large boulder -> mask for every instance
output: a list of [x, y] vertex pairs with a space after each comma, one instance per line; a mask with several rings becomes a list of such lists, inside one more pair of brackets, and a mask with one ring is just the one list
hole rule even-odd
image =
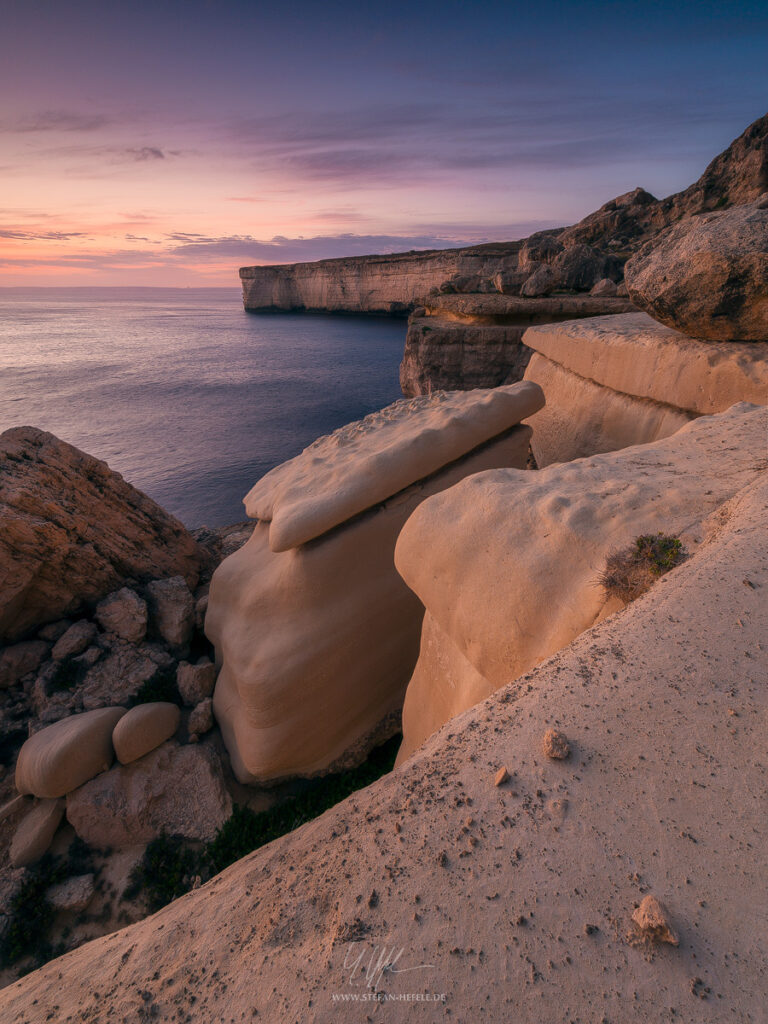
[[112, 735], [114, 727], [126, 711], [121, 707], [110, 707], [70, 716], [37, 732], [24, 743], [19, 753], [16, 767], [15, 782], [18, 793], [47, 798], [61, 797], [112, 765], [114, 758]]
[[0, 434], [0, 577], [4, 581], [0, 598], [0, 643], [10, 641], [45, 623], [77, 611], [84, 605], [98, 601], [129, 577], [144, 581], [164, 574], [182, 574], [193, 586], [208, 557], [181, 524], [102, 462], [43, 431], [30, 427], [18, 427]]
[[243, 782], [267, 782], [290, 776], [312, 776], [361, 761], [373, 745], [397, 729], [404, 690], [417, 656], [422, 607], [393, 569], [394, 544], [404, 522], [423, 499], [480, 470], [498, 466], [526, 466], [529, 430], [515, 425], [543, 405], [541, 389], [518, 384], [489, 391], [442, 393], [401, 402], [316, 442], [299, 456], [266, 476], [246, 497], [246, 510], [260, 521], [247, 544], [221, 564], [211, 582], [206, 628], [221, 664], [213, 705], [237, 776]]
[[395, 555], [397, 570], [426, 607], [419, 660], [407, 690], [403, 713], [403, 741], [399, 761], [407, 757], [444, 722], [556, 652], [621, 604], [601, 587], [600, 578], [609, 554], [632, 545], [638, 536], [660, 532], [679, 537], [690, 554], [701, 540], [701, 522], [739, 489], [750, 484], [763, 470], [754, 453], [764, 451], [768, 409], [741, 403], [722, 415], [698, 418], [665, 440], [549, 467], [534, 473], [505, 469], [477, 474], [424, 502], [408, 520], [398, 540]]
[[529, 421], [533, 429], [532, 448], [539, 467], [638, 444], [653, 442], [673, 433], [697, 416], [721, 412], [740, 401], [768, 404], [768, 343], [720, 343], [696, 341], [655, 321], [643, 312], [530, 327], [523, 336], [524, 344], [533, 351], [524, 376], [543, 387], [548, 404]]
[[626, 264], [625, 277], [631, 300], [657, 320], [694, 338], [720, 342], [743, 341], [768, 341], [768, 196], [768, 192], [758, 203], [700, 215], [676, 224], [649, 243]]
[[87, 783], [67, 796], [67, 817], [79, 837], [91, 846], [118, 849], [150, 841], [162, 834], [181, 836], [188, 839], [206, 841], [211, 839], [232, 813], [232, 803], [223, 781], [221, 766], [217, 756], [209, 747], [198, 744], [183, 746], [168, 742], [128, 765], [119, 765]]

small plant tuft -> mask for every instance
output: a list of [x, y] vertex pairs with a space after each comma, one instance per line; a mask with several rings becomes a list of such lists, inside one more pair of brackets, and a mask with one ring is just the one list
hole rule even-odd
[[131, 871], [129, 883], [124, 892], [124, 898], [131, 900], [144, 892], [150, 912], [155, 912], [173, 900], [188, 892], [192, 886], [195, 875], [199, 873], [200, 857], [198, 852], [186, 844], [181, 837], [161, 835], [149, 843], [140, 861]]
[[678, 565], [685, 558], [685, 551], [679, 538], [660, 533], [639, 536], [631, 548], [611, 554], [606, 561], [606, 567], [598, 579], [609, 596], [616, 596], [627, 604], [646, 593], [657, 579]]

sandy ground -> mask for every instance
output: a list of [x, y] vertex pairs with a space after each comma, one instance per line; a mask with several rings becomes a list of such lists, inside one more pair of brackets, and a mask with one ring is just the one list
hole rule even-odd
[[[764, 474], [708, 520], [706, 539], [694, 557], [663, 579], [646, 596], [587, 632], [561, 652], [447, 725], [401, 768], [299, 830], [240, 861], [214, 880], [144, 921], [73, 951], [0, 993], [1, 1021], [370, 1021], [412, 1019], [533, 1024], [659, 1022], [765, 1022], [768, 1018], [768, 968], [766, 948], [766, 713], [768, 709], [768, 474]], [[632, 935], [631, 914], [649, 891], [665, 902], [681, 945], [651, 948]], [[573, 748], [568, 761], [550, 761], [540, 751], [545, 730], [563, 729]], [[493, 779], [503, 763], [511, 779], [497, 788]]]

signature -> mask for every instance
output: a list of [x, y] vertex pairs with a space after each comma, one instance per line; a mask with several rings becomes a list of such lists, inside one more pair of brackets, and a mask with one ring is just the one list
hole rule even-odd
[[391, 947], [374, 945], [370, 948], [361, 943], [352, 942], [348, 945], [343, 967], [346, 976], [348, 972], [348, 985], [353, 986], [365, 983], [366, 987], [374, 990], [378, 988], [384, 973], [399, 974], [432, 968], [436, 965], [426, 964], [407, 967], [398, 965], [404, 953], [404, 947]]

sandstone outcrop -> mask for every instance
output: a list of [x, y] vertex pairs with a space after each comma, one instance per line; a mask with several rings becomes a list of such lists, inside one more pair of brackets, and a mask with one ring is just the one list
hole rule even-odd
[[33, 628], [79, 610], [84, 604], [95, 603], [130, 577], [143, 580], [180, 573], [193, 584], [208, 557], [179, 522], [101, 462], [45, 432], [31, 427], [18, 427], [0, 434], [0, 574], [4, 583], [0, 599], [0, 644], [18, 638]]
[[575, 295], [526, 300], [518, 296], [484, 295], [480, 296], [446, 295], [427, 299], [424, 307], [409, 318], [403, 359], [400, 368], [400, 383], [403, 393], [408, 396], [428, 394], [436, 390], [466, 390], [510, 384], [522, 379], [531, 356], [531, 349], [521, 341], [528, 326], [609, 314], [616, 314], [635, 310], [630, 302], [612, 297]]
[[525, 466], [529, 439], [528, 429], [515, 426], [544, 402], [540, 389], [518, 384], [492, 392], [441, 394], [401, 402], [316, 442], [297, 458], [269, 473], [247, 496], [247, 509], [261, 520], [247, 544], [221, 564], [211, 582], [206, 628], [222, 667], [214, 691], [214, 710], [240, 781], [271, 781], [293, 775], [313, 775], [362, 760], [371, 746], [396, 730], [405, 685], [416, 659], [422, 608], [394, 571], [393, 552], [397, 534], [412, 511], [426, 497], [479, 470], [504, 465]]
[[117, 760], [124, 765], [139, 759], [175, 735], [180, 721], [180, 710], [177, 705], [167, 702], [151, 702], [134, 707], [125, 713], [116, 724], [112, 734], [112, 742]]
[[533, 429], [532, 448], [539, 467], [658, 440], [670, 435], [697, 416], [722, 412], [738, 401], [768, 404], [768, 343], [718, 343], [697, 341], [654, 321], [643, 312], [531, 327], [524, 335], [524, 342], [533, 352], [524, 376], [540, 384], [547, 397], [547, 405], [529, 421]]
[[[580, 637], [554, 657], [449, 724], [406, 765], [291, 834], [264, 847], [150, 918], [111, 936], [87, 944], [0, 992], [0, 1017], [18, 1022], [102, 1016], [106, 992], [114, 1020], [193, 1018], [361, 1021], [360, 1000], [341, 1000], [338, 994], [367, 995], [373, 989], [421, 1003], [416, 1016], [425, 1020], [451, 1020], [559, 1024], [565, 1019], [645, 1024], [673, 1019], [683, 1024], [761, 1021], [766, 1003], [763, 902], [755, 895], [765, 874], [765, 719], [768, 709], [763, 607], [768, 578], [768, 483], [765, 475], [716, 512], [693, 556], [652, 592]], [[635, 904], [651, 891], [663, 902], [682, 940], [679, 947], [661, 946], [652, 958], [625, 940]], [[395, 967], [368, 989], [364, 970], [351, 971], [360, 952], [375, 959], [383, 944], [403, 951]], [[552, 726], [580, 739], [569, 761], [553, 762], [539, 755], [541, 735]], [[495, 788], [492, 777], [501, 763], [514, 770], [513, 783]], [[697, 977], [713, 991], [709, 999], [692, 998], [690, 984]]]
[[720, 342], [738, 341], [768, 342], [768, 196], [765, 205], [754, 204], [696, 216], [672, 226], [644, 247], [626, 266], [626, 280], [632, 302], [657, 320], [697, 339]]
[[168, 742], [128, 765], [118, 765], [68, 794], [66, 804], [67, 818], [79, 837], [90, 845], [99, 848], [122, 848], [148, 842], [162, 834], [179, 836], [195, 840], [210, 840], [232, 812], [231, 799], [224, 785], [217, 756], [209, 747], [201, 745], [183, 746]]
[[111, 707], [88, 712], [63, 719], [31, 736], [22, 747], [17, 760], [15, 780], [17, 792], [47, 798], [63, 796], [97, 774], [106, 771], [114, 760], [112, 733], [115, 726], [126, 710], [121, 707]]
[[698, 418], [665, 440], [527, 473], [512, 468], [475, 475], [422, 503], [407, 522], [398, 539], [395, 555], [397, 569], [426, 608], [419, 660], [407, 690], [403, 711], [403, 742], [397, 761], [402, 762], [444, 722], [554, 653], [615, 608], [598, 583], [609, 553], [627, 547], [639, 535], [659, 532], [684, 538], [684, 547], [694, 550], [702, 520], [762, 471], [754, 453], [765, 451], [768, 409], [741, 404], [718, 416]]

